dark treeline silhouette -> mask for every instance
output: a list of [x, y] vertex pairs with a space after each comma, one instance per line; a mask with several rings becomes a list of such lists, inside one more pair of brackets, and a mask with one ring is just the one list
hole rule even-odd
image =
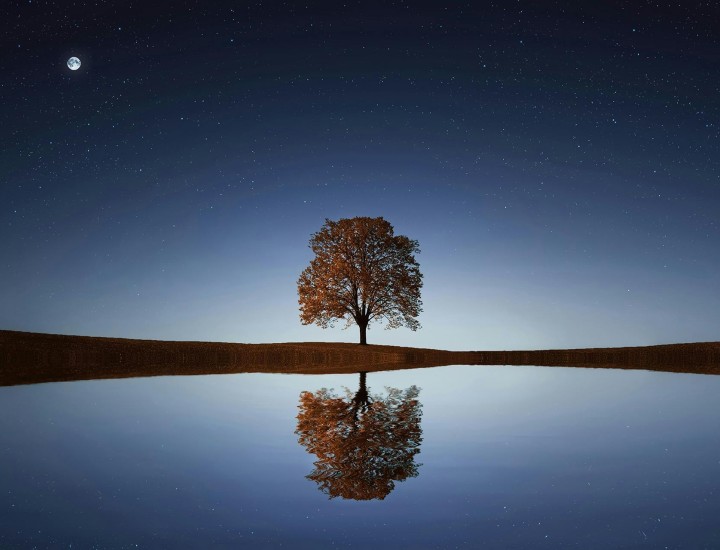
[[10, 331], [0, 331], [0, 386], [48, 382], [171, 375], [225, 374], [248, 372], [323, 374], [389, 370], [463, 364], [472, 365], [529, 365], [637, 369], [705, 374], [720, 374], [720, 342], [679, 344], [629, 348], [521, 351], [474, 351], [460, 352], [391, 346], [335, 343], [240, 344], [208, 342], [182, 342], [70, 336]]
[[415, 464], [415, 456], [419, 453], [422, 434], [420, 425], [421, 405], [418, 399], [419, 389], [413, 385], [405, 390], [386, 388], [387, 396], [370, 394], [366, 384], [366, 373], [361, 371], [359, 390], [353, 395], [348, 391], [344, 399], [326, 388], [313, 392], [301, 393], [296, 434], [300, 436], [298, 442], [319, 459], [314, 462], [314, 470], [306, 477], [317, 483], [320, 490], [331, 498], [338, 497], [357, 500], [384, 499], [394, 488], [396, 483], [418, 475], [419, 464]]

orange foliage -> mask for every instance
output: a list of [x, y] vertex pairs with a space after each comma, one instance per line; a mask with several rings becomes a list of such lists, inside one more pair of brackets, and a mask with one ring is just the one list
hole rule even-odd
[[348, 327], [353, 321], [360, 327], [361, 343], [366, 343], [366, 328], [373, 320], [385, 320], [389, 329], [405, 326], [415, 331], [420, 325], [416, 318], [422, 310], [420, 296], [422, 277], [414, 254], [419, 253], [419, 243], [404, 236], [395, 236], [392, 225], [382, 218], [358, 217], [336, 221], [326, 220], [322, 228], [311, 237], [310, 245], [315, 257], [299, 277], [298, 288], [301, 320], [303, 324], [315, 323], [324, 328], [332, 326], [335, 320], [344, 319]]
[[344, 399], [324, 388], [314, 393], [306, 392], [301, 393], [296, 434], [300, 435], [299, 441], [308, 451], [318, 457], [313, 472], [306, 477], [316, 482], [321, 490], [331, 498], [338, 497], [357, 500], [384, 499], [394, 488], [395, 482], [418, 476], [418, 465], [414, 461], [422, 439], [420, 426], [421, 406], [417, 398], [419, 391], [414, 385], [404, 391], [389, 387], [387, 397], [369, 396], [364, 383], [364, 373], [361, 373], [361, 386], [354, 398]]

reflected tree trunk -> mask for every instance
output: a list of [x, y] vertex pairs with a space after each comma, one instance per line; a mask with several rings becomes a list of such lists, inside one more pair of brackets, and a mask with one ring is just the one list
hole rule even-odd
[[366, 384], [366, 378], [367, 372], [360, 372], [359, 388], [352, 400], [353, 406], [353, 416], [355, 421], [357, 422], [359, 412], [366, 413], [369, 407], [369, 396]]

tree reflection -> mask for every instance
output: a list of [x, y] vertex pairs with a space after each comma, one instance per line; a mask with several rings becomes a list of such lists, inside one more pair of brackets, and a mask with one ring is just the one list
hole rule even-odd
[[359, 390], [353, 395], [348, 389], [345, 399], [324, 388], [314, 392], [301, 393], [296, 433], [300, 436], [299, 441], [309, 452], [317, 456], [313, 471], [306, 477], [316, 482], [320, 490], [331, 498], [338, 497], [357, 500], [384, 499], [394, 488], [395, 482], [418, 476], [418, 465], [414, 461], [415, 455], [419, 453], [422, 433], [420, 426], [421, 406], [418, 400], [419, 389], [415, 386], [406, 389], [386, 388], [388, 396], [369, 395], [366, 384], [366, 373], [361, 371]]

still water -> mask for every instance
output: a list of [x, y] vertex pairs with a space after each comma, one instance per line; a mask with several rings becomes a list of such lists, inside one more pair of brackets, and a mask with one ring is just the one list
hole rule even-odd
[[246, 374], [72, 382], [0, 388], [0, 548], [371, 548], [720, 548], [720, 377], [640, 371], [535, 367], [453, 366], [367, 374], [365, 387], [359, 375], [302, 375]]

